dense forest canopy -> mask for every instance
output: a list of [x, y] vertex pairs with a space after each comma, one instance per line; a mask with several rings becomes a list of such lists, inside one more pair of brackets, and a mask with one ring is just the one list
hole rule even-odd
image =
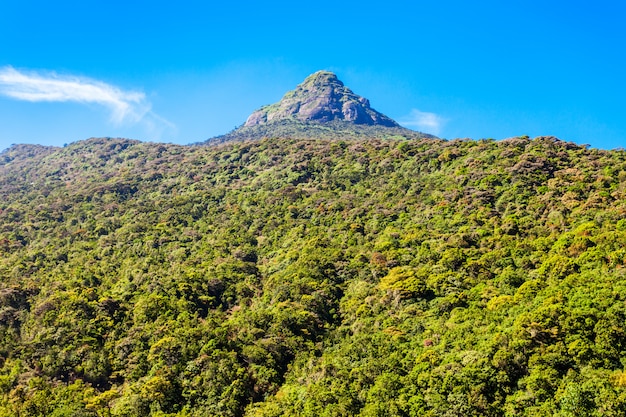
[[548, 137], [503, 140], [311, 140], [269, 139], [211, 147], [165, 145], [118, 139], [91, 139], [60, 148], [20, 145], [0, 153], [0, 416], [14, 416], [622, 416], [626, 413], [626, 152], [589, 149]]

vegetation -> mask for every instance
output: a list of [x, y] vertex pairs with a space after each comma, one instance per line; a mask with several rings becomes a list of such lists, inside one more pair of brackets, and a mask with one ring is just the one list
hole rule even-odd
[[626, 152], [588, 149], [551, 138], [520, 138], [498, 142], [489, 140], [317, 140], [271, 139], [212, 147], [163, 145], [116, 139], [93, 139], [58, 148], [17, 145], [0, 154], [0, 415], [5, 416], [535, 416], [624, 416], [626, 407]]
[[436, 140], [435, 136], [400, 127], [392, 127], [376, 125], [356, 124], [352, 122], [340, 120], [334, 120], [322, 123], [314, 121], [304, 121], [291, 117], [252, 126], [240, 126], [227, 134], [208, 139], [206, 143], [212, 145], [236, 142], [276, 138], [315, 140], [352, 140], [356, 139], [363, 140], [376, 139], [380, 140], [393, 139], [397, 140], [404, 139], [421, 139], [428, 138]]

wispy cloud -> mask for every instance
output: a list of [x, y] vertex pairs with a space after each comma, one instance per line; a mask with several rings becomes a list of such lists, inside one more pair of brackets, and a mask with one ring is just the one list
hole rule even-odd
[[132, 124], [143, 122], [149, 130], [157, 131], [166, 128], [175, 128], [173, 124], [151, 111], [151, 105], [144, 93], [135, 91], [125, 91], [117, 87], [95, 80], [84, 77], [61, 75], [54, 72], [21, 71], [9, 66], [0, 68], [0, 94], [18, 100], [34, 102], [65, 102], [94, 103], [108, 108], [111, 113], [111, 121], [116, 124]]
[[399, 119], [400, 124], [407, 127], [417, 128], [418, 130], [433, 134], [438, 135], [446, 121], [446, 119], [434, 113], [421, 111], [417, 109], [412, 109], [410, 114]]

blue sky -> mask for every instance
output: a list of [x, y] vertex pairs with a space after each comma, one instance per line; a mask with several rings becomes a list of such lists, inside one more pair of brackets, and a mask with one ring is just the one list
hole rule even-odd
[[0, 3], [0, 150], [14, 143], [63, 144], [98, 136], [122, 137], [182, 144], [196, 142], [227, 132], [244, 122], [253, 109], [276, 101], [311, 73], [322, 69], [334, 71], [354, 92], [370, 99], [372, 107], [414, 129], [450, 139], [460, 137], [501, 139], [519, 135], [553, 135], [562, 139], [606, 149], [626, 146], [626, 82], [624, 77], [626, 34], [626, 3], [615, 1], [445, 1], [239, 2], [218, 5], [197, 1], [50, 1], [7, 0]]

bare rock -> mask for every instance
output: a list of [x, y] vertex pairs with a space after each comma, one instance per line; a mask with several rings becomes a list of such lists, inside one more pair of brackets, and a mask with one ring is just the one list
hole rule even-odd
[[296, 120], [304, 122], [315, 122], [324, 123], [339, 120], [365, 125], [376, 125], [392, 127], [399, 127], [395, 121], [371, 108], [369, 100], [355, 94], [340, 81], [334, 73], [326, 71], [319, 71], [309, 76], [293, 90], [289, 92], [277, 103], [260, 108], [249, 116], [244, 126], [255, 126], [283, 120]]

